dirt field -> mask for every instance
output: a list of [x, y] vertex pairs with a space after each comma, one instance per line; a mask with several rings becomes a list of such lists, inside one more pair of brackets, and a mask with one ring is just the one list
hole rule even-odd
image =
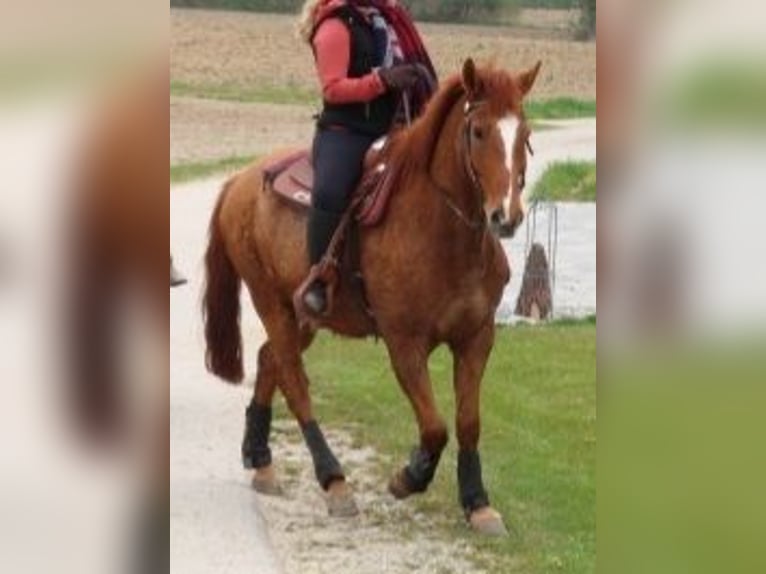
[[[291, 16], [180, 9], [171, 9], [171, 76], [174, 81], [203, 86], [228, 85], [247, 87], [270, 85], [296, 88], [303, 91], [317, 89], [310, 50], [296, 39], [293, 20]], [[565, 38], [576, 13], [544, 10], [529, 10], [522, 13], [519, 28], [423, 24], [421, 28], [440, 74], [452, 73], [460, 67], [465, 56], [471, 55], [481, 60], [495, 60], [497, 64], [511, 68], [528, 66], [539, 58], [544, 62], [544, 70], [534, 90], [534, 98], [566, 96], [588, 99], [596, 98], [595, 43], [577, 43]], [[309, 144], [313, 126], [313, 107], [229, 102], [175, 97], [171, 99], [171, 163], [196, 162], [233, 156], [259, 155], [281, 147]]]
[[171, 98], [171, 164], [194, 162], [237, 156], [263, 155], [281, 148], [310, 144], [313, 131], [313, 108], [305, 106], [240, 103], [192, 98]]
[[[311, 51], [297, 39], [294, 30], [294, 18], [288, 15], [259, 14], [180, 9], [171, 9], [171, 76], [173, 80], [196, 84], [230, 84], [246, 86], [265, 84], [316, 89]], [[535, 90], [536, 98], [568, 96], [591, 99], [596, 98], [596, 43], [581, 43], [568, 40], [560, 28], [566, 24], [569, 13], [548, 15], [546, 11], [535, 11], [524, 16], [525, 28], [424, 24], [420, 26], [439, 73], [443, 76], [457, 71], [467, 56], [472, 56], [481, 61], [495, 61], [499, 65], [512, 69], [527, 67], [540, 58], [544, 63], [544, 71]], [[538, 21], [549, 28], [529, 28], [530, 20]]]

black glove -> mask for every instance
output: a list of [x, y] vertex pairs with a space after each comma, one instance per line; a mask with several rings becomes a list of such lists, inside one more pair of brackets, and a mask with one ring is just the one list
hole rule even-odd
[[401, 91], [406, 90], [414, 86], [420, 79], [420, 74], [416, 65], [408, 64], [401, 64], [390, 68], [380, 69], [378, 72], [379, 76], [388, 90], [397, 90]]

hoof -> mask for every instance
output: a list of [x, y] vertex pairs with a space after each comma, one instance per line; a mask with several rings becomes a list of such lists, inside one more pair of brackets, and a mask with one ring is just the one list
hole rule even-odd
[[273, 465], [269, 465], [260, 469], [256, 469], [253, 475], [251, 483], [252, 488], [261, 494], [272, 496], [279, 496], [283, 494], [281, 486], [276, 477]]
[[473, 530], [482, 535], [502, 537], [507, 536], [508, 532], [500, 514], [489, 506], [487, 506], [471, 513], [468, 519], [470, 525]]
[[388, 489], [389, 491], [396, 499], [401, 500], [406, 498], [413, 494], [408, 485], [403, 471], [399, 471], [393, 476], [389, 482]]
[[329, 515], [333, 517], [350, 517], [358, 515], [359, 511], [352, 492], [347, 483], [343, 480], [336, 480], [329, 485], [326, 496], [326, 499]]

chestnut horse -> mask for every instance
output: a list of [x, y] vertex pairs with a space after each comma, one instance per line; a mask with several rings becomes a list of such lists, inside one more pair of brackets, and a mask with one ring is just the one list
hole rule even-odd
[[[503, 208], [512, 227], [517, 227], [525, 216], [522, 198], [529, 131], [521, 103], [537, 77], [541, 63], [519, 75], [492, 68], [477, 68], [469, 58], [461, 73], [447, 81], [432, 98], [421, 118], [392, 137], [390, 163], [398, 169], [396, 192], [390, 203], [385, 221], [376, 227], [360, 229], [360, 268], [365, 279], [367, 299], [375, 325], [347, 289], [339, 288], [333, 314], [320, 325], [344, 336], [367, 336], [376, 332], [385, 342], [396, 377], [414, 409], [420, 433], [419, 445], [413, 450], [408, 464], [392, 478], [388, 490], [399, 499], [427, 490], [448, 439], [447, 426], [436, 408], [428, 368], [428, 357], [439, 344], [447, 344], [453, 354], [460, 501], [469, 524], [483, 533], [505, 533], [502, 517], [492, 509], [482, 479], [478, 446], [480, 427], [479, 394], [484, 369], [493, 345], [495, 312], [511, 272], [500, 242], [489, 232], [488, 215]], [[268, 444], [273, 394], [279, 389], [300, 425], [331, 515], [348, 515], [358, 512], [340, 465], [325, 440], [314, 417], [302, 354], [312, 341], [317, 327], [299, 322], [292, 304], [293, 293], [307, 275], [306, 216], [263, 187], [262, 167], [274, 157], [241, 172], [226, 183], [212, 215], [206, 261], [207, 283], [203, 301], [207, 347], [206, 361], [209, 371], [233, 383], [243, 378], [239, 296], [241, 281], [245, 283], [268, 336], [260, 349], [254, 396], [247, 413], [242, 453], [246, 468], [255, 469], [253, 484], [259, 491], [278, 491]]]

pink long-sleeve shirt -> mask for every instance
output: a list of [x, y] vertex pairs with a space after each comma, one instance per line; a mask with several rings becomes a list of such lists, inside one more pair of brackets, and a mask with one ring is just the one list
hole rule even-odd
[[313, 43], [317, 65], [317, 69], [320, 81], [324, 100], [330, 103], [339, 104], [365, 102], [373, 100], [384, 93], [386, 89], [378, 73], [374, 71], [360, 78], [348, 78], [348, 72], [351, 55], [351, 34], [345, 24], [338, 18], [327, 18], [321, 23], [314, 36]]

